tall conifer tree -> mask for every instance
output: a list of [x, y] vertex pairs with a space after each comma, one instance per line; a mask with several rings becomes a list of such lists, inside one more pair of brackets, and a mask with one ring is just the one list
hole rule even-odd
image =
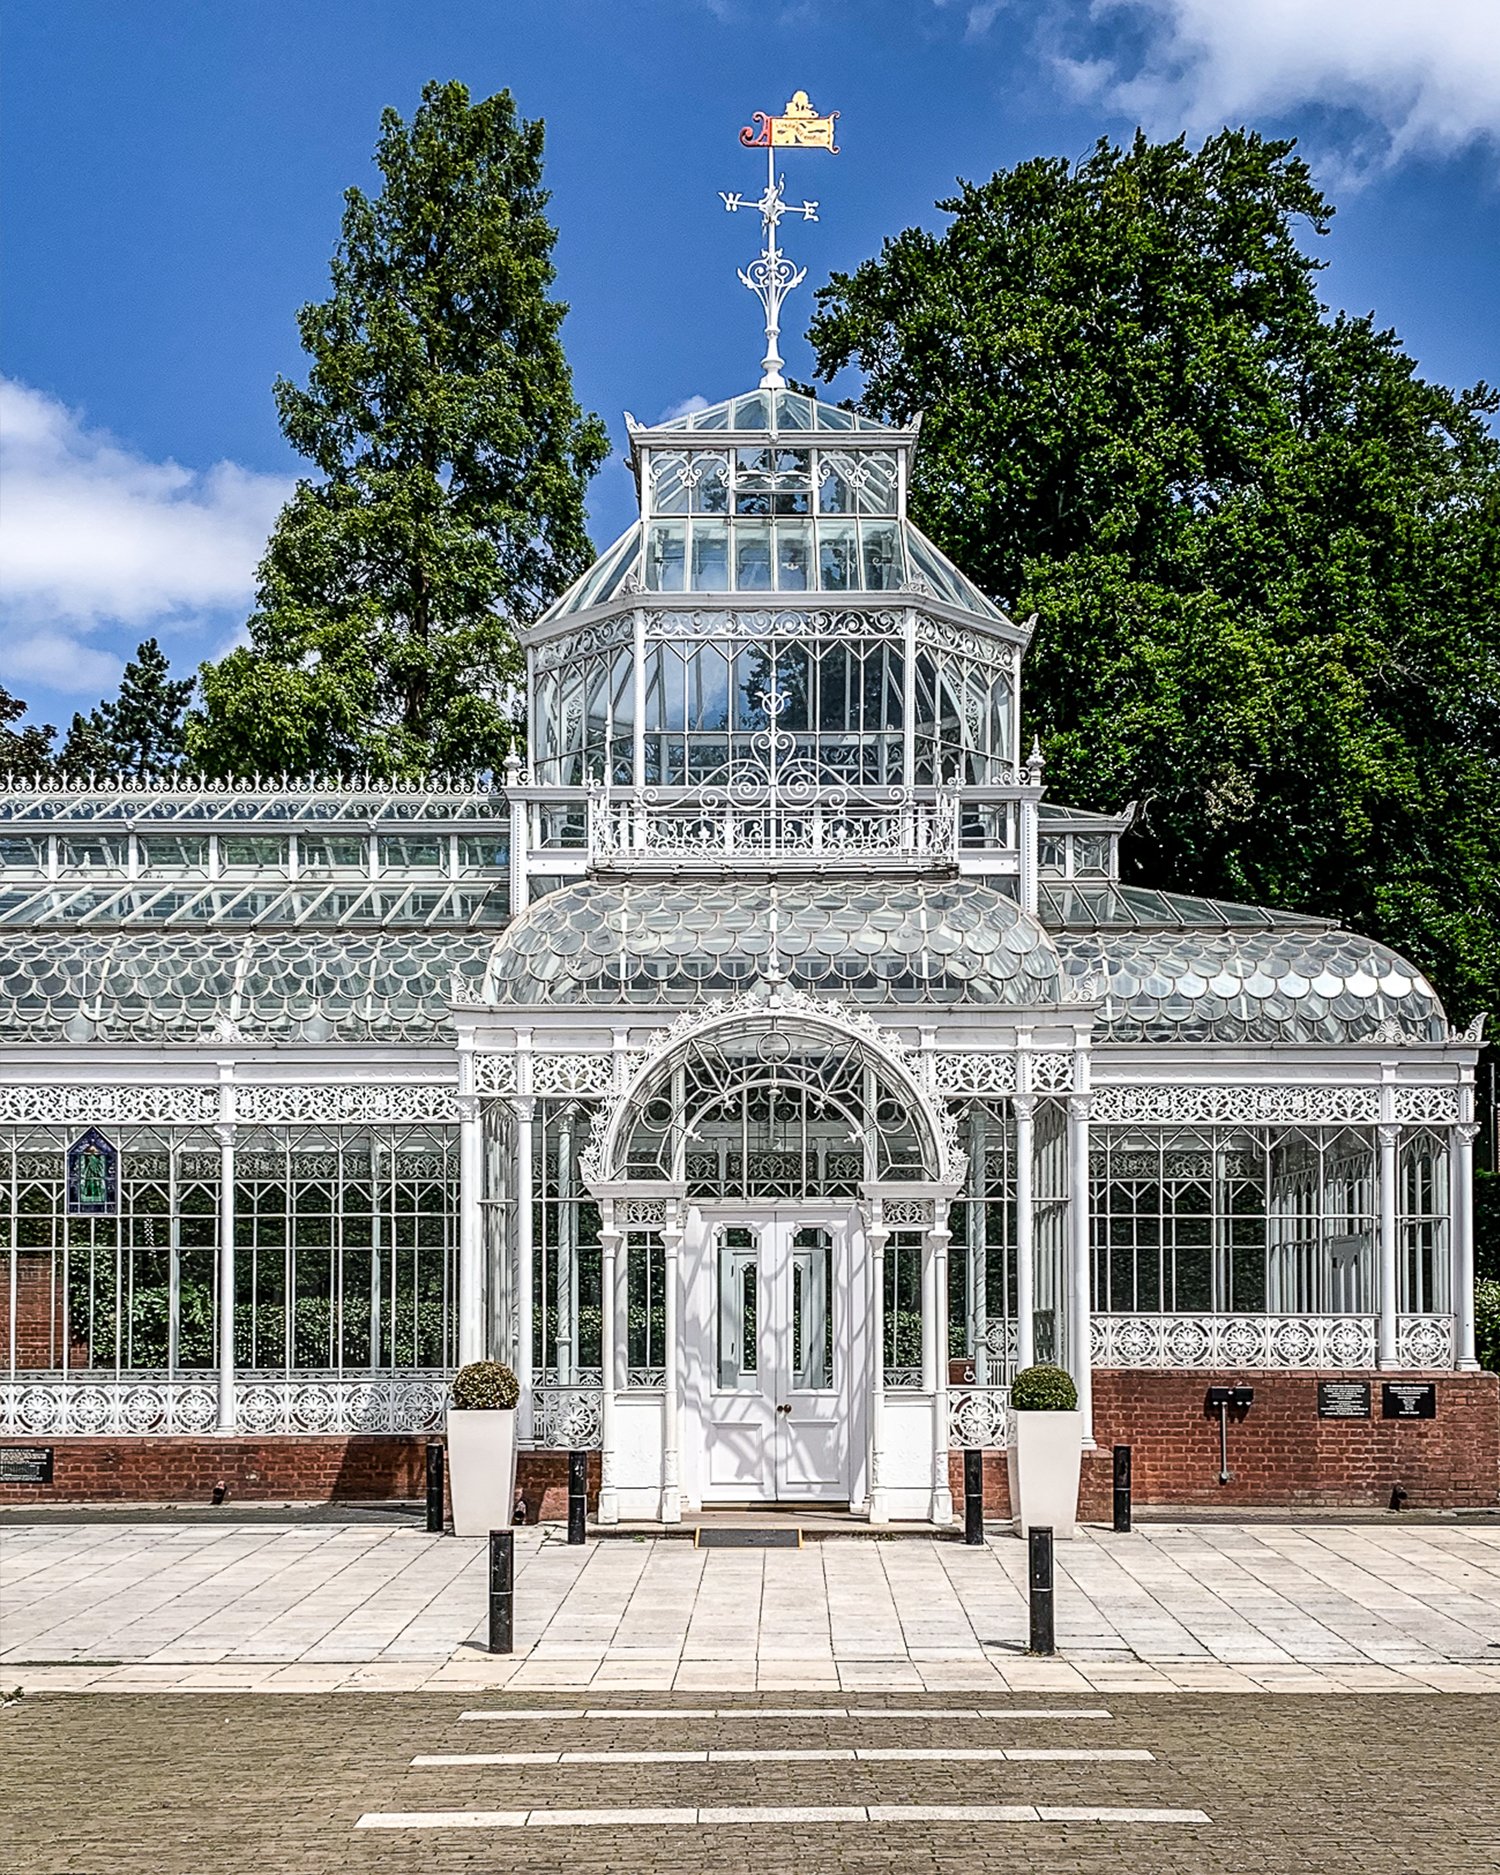
[[192, 678], [173, 680], [168, 660], [153, 637], [139, 644], [135, 658], [126, 663], [116, 701], [102, 704], [86, 716], [76, 712], [57, 761], [60, 772], [72, 776], [166, 776], [182, 768], [185, 751], [185, 715], [195, 686]]
[[311, 365], [305, 388], [278, 380], [276, 396], [283, 433], [313, 467], [279, 517], [263, 562], [249, 646], [202, 670], [203, 707], [188, 728], [192, 761], [209, 773], [299, 774], [364, 771], [387, 777], [494, 767], [515, 741], [519, 658], [514, 628], [534, 618], [589, 562], [583, 492], [609, 449], [602, 423], [579, 410], [559, 333], [566, 306], [552, 298], [554, 231], [544, 212], [542, 123], [520, 120], [508, 91], [474, 104], [462, 83], [432, 83], [409, 124], [387, 109], [375, 157], [384, 181], [377, 197], [349, 189], [329, 300], [302, 308], [298, 325]]
[[0, 685], [0, 775], [13, 775], [19, 779], [43, 775], [50, 771], [53, 762], [52, 743], [55, 731], [51, 725], [24, 724], [27, 705]]

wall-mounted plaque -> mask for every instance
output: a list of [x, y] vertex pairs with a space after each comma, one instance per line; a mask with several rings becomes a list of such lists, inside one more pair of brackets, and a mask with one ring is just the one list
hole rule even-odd
[[1367, 1419], [1371, 1417], [1371, 1386], [1368, 1381], [1319, 1381], [1317, 1389], [1318, 1417], [1328, 1419]]
[[68, 1216], [114, 1216], [118, 1211], [119, 1151], [110, 1140], [95, 1128], [90, 1128], [68, 1147], [66, 1159], [66, 1208]]
[[52, 1447], [30, 1446], [0, 1446], [0, 1484], [52, 1484], [54, 1451]]
[[1417, 1383], [1385, 1382], [1382, 1388], [1382, 1412], [1385, 1419], [1436, 1419], [1436, 1384], [1430, 1381]]

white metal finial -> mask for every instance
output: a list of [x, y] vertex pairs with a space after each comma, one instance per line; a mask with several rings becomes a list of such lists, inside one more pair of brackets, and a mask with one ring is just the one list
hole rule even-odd
[[813, 111], [804, 92], [796, 92], [780, 118], [756, 112], [753, 126], [741, 131], [740, 141], [748, 147], [765, 147], [767, 155], [767, 185], [761, 197], [750, 202], [739, 192], [719, 192], [726, 209], [730, 214], [746, 207], [760, 212], [764, 240], [761, 253], [748, 268], [737, 269], [740, 281], [758, 297], [764, 309], [766, 346], [759, 388], [785, 389], [779, 342], [781, 306], [787, 294], [804, 280], [807, 268], [794, 267], [779, 247], [776, 230], [785, 214], [801, 215], [806, 220], [818, 219], [818, 202], [804, 199], [799, 205], [787, 203], [783, 195], [784, 177], [777, 175], [775, 161], [776, 148], [824, 148], [836, 154], [833, 134], [837, 111], [822, 117]]

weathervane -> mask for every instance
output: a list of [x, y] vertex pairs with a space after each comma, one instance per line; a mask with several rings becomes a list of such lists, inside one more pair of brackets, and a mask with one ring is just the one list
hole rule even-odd
[[780, 220], [787, 213], [817, 220], [818, 202], [804, 199], [799, 206], [786, 203], [782, 193], [784, 178], [777, 176], [775, 162], [778, 148], [823, 149], [838, 154], [833, 132], [839, 112], [819, 116], [813, 109], [804, 90], [795, 93], [779, 117], [755, 111], [751, 124], [740, 131], [741, 145], [767, 150], [767, 185], [759, 199], [748, 202], [740, 192], [719, 192], [728, 213], [747, 208], [759, 211], [762, 220], [764, 248], [751, 266], [738, 270], [740, 281], [758, 297], [765, 311], [766, 354], [762, 362], [761, 388], [784, 389], [779, 341], [780, 309], [785, 296], [804, 280], [806, 270], [790, 263], [778, 246], [777, 231]]

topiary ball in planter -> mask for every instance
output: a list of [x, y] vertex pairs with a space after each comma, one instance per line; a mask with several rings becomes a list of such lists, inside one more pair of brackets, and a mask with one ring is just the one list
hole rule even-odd
[[1025, 1412], [1053, 1412], [1074, 1411], [1077, 1407], [1077, 1390], [1072, 1377], [1064, 1370], [1052, 1365], [1037, 1364], [1023, 1370], [1015, 1376], [1011, 1389], [1011, 1406], [1013, 1410]]
[[452, 1384], [452, 1405], [458, 1411], [480, 1411], [513, 1410], [518, 1404], [520, 1388], [515, 1373], [503, 1363], [485, 1360], [471, 1363], [460, 1369]]

